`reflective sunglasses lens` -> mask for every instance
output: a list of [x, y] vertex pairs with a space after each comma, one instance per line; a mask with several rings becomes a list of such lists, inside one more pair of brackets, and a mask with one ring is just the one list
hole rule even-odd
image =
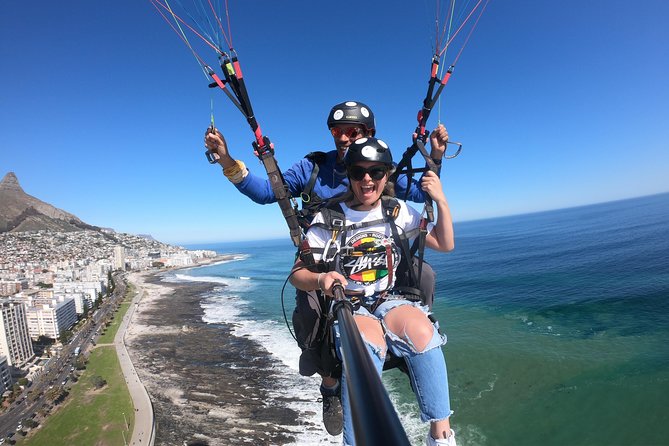
[[348, 171], [349, 175], [352, 179], [356, 181], [360, 181], [364, 179], [365, 175], [368, 174], [372, 180], [378, 181], [382, 179], [385, 175], [387, 171], [386, 167], [378, 166], [367, 169], [360, 166], [351, 166]]
[[351, 166], [348, 171], [349, 175], [353, 180], [357, 181], [361, 181], [364, 177], [367, 171], [363, 168], [359, 166]]
[[384, 177], [386, 173], [386, 169], [383, 167], [374, 167], [367, 170], [367, 171], [372, 179], [376, 181], [380, 180]]
[[357, 127], [350, 127], [346, 129], [345, 128], [344, 133], [348, 138], [352, 138], [356, 137], [362, 133], [361, 129]]
[[334, 127], [330, 129], [332, 134], [336, 139], [344, 135], [348, 138], [354, 138], [364, 133], [360, 127], [348, 127], [346, 128]]

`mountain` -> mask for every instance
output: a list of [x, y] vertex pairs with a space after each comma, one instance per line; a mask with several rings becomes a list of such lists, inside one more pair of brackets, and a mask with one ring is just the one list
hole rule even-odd
[[77, 231], [85, 229], [98, 230], [99, 228], [86, 224], [73, 214], [68, 213], [38, 199], [24, 192], [20, 185], [16, 176], [13, 172], [8, 172], [0, 182], [0, 232], [17, 232], [43, 230], [66, 232]]

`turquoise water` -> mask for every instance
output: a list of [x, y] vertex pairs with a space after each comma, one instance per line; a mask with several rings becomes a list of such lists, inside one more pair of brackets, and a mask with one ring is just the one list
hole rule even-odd
[[[449, 371], [454, 424], [460, 445], [654, 445], [669, 444], [669, 417], [666, 410], [669, 395], [669, 194], [542, 213], [456, 224], [456, 251], [445, 255], [430, 253], [428, 258], [438, 275], [438, 291], [434, 310], [449, 341], [444, 349]], [[220, 252], [245, 254], [243, 260], [189, 271], [190, 275], [214, 276], [253, 283], [236, 294], [246, 302], [242, 317], [273, 322], [275, 329], [285, 332], [279, 294], [295, 253], [288, 240], [205, 246]], [[415, 445], [422, 440], [425, 430], [418, 422], [413, 396], [405, 376], [394, 370], [383, 375]], [[293, 289], [285, 291], [287, 313], [292, 312]]]

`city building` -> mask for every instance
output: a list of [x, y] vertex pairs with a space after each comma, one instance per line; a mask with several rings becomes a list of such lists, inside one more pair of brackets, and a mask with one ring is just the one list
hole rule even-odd
[[65, 331], [71, 328], [77, 321], [77, 316], [75, 300], [71, 298], [67, 298], [63, 296], [48, 298], [41, 297], [33, 298], [26, 298], [25, 302], [26, 306], [26, 315], [29, 333], [31, 338], [35, 340], [42, 336], [52, 339], [59, 339]]
[[0, 356], [0, 394], [4, 394], [7, 391], [12, 389], [12, 385], [13, 383], [11, 375], [11, 371], [6, 356]]
[[90, 300], [90, 296], [84, 292], [78, 291], [71, 292], [65, 291], [60, 291], [54, 294], [54, 297], [59, 298], [73, 299], [75, 304], [75, 311], [78, 316], [83, 315], [86, 310], [90, 308], [92, 304]]
[[[107, 291], [103, 281], [99, 280], [97, 281], [60, 281], [54, 282], [53, 287], [54, 296], [73, 297], [75, 300], [76, 310], [77, 314], [83, 314], [86, 309], [91, 308], [98, 299], [100, 295]], [[77, 302], [78, 298], [82, 299]]]
[[166, 266], [189, 266], [193, 265], [193, 259], [189, 254], [185, 253], [183, 254], [173, 254], [168, 258], [163, 260]]
[[33, 282], [37, 284], [52, 284], [54, 280], [54, 273], [51, 271], [38, 268], [33, 272]]
[[24, 289], [28, 288], [28, 283], [26, 279], [21, 281], [17, 280], [0, 280], [0, 296], [6, 297], [17, 293]]
[[25, 304], [21, 302], [11, 299], [2, 299], [0, 302], [0, 355], [7, 357], [8, 365], [14, 367], [21, 367], [31, 359], [34, 355], [33, 349], [28, 328], [26, 315]]
[[115, 246], [113, 252], [113, 265], [115, 270], [125, 270], [125, 248], [122, 246]]

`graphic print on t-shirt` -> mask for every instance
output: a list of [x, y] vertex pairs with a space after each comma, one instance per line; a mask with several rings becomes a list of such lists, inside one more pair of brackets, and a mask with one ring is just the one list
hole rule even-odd
[[388, 260], [387, 247], [390, 246], [390, 253], [394, 270], [399, 262], [399, 253], [396, 247], [392, 242], [392, 238], [380, 232], [364, 231], [353, 236], [347, 240], [341, 251], [343, 254], [340, 258], [340, 269], [350, 281], [363, 285], [370, 285], [388, 276]]

